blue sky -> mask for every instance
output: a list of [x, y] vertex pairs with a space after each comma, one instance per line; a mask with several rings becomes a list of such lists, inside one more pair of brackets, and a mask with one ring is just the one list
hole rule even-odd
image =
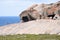
[[38, 3], [51, 3], [59, 1], [60, 0], [0, 0], [0, 16], [17, 16], [24, 10], [31, 5], [35, 3], [35, 4]]

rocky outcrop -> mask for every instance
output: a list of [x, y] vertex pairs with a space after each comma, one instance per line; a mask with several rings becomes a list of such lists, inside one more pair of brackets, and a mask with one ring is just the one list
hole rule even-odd
[[[25, 10], [19, 15], [21, 18], [22, 22], [24, 22], [24, 23], [20, 23], [12, 24], [4, 26], [1, 26], [0, 29], [0, 35], [8, 35], [21, 34], [56, 34], [60, 35], [60, 2], [56, 2], [58, 3], [48, 4], [37, 4], [32, 6]], [[46, 18], [50, 17], [48, 18], [52, 17], [54, 18], [52, 19], [57, 19], [59, 20], [46, 19]], [[53, 16], [54, 16], [55, 17], [53, 17]], [[37, 19], [39, 20], [36, 20]], [[31, 21], [32, 20], [34, 21]], [[27, 22], [28, 21], [30, 22]], [[25, 22], [26, 22], [27, 23], [25, 23]]]
[[[21, 19], [23, 22], [24, 20], [26, 21], [25, 18], [27, 19], [27, 21], [29, 21], [33, 19], [36, 20], [36, 19], [46, 19], [47, 18], [49, 19], [49, 18], [52, 18], [52, 19], [59, 19], [60, 16], [60, 1], [57, 2], [56, 3], [51, 3], [51, 4], [44, 4], [44, 3], [43, 4], [34, 4], [22, 12], [19, 16], [21, 17]], [[24, 11], [27, 11], [27, 12], [24, 12]], [[55, 15], [57, 15], [56, 17]], [[35, 11], [32, 11], [35, 10]], [[25, 16], [22, 16], [25, 15]], [[30, 18], [30, 17], [32, 17]], [[31, 18], [33, 18], [31, 19]], [[29, 14], [29, 15], [28, 15]], [[37, 16], [36, 16], [37, 15]], [[23, 18], [24, 17], [24, 18]]]
[[12, 24], [0, 27], [0, 35], [9, 35], [22, 34], [56, 34], [60, 35], [60, 20], [50, 20], [42, 19], [40, 20], [36, 21], [38, 20], [26, 22], [24, 23], [20, 23]]
[[20, 15], [20, 18], [22, 22], [25, 22], [33, 20], [40, 19], [41, 17], [39, 16], [41, 16], [38, 12], [38, 11], [34, 9], [29, 9], [31, 10], [27, 10], [23, 11]]

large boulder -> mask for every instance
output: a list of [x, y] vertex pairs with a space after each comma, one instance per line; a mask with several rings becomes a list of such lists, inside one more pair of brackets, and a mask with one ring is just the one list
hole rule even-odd
[[29, 9], [31, 10], [25, 10], [19, 15], [22, 22], [25, 22], [33, 20], [40, 19], [40, 15], [37, 10], [33, 9]]
[[[29, 7], [25, 10], [19, 15], [21, 18], [21, 20], [24, 20], [29, 21], [33, 19], [33, 20], [40, 19], [47, 19], [45, 18], [51, 19], [49, 18], [54, 19], [58, 18], [59, 20], [60, 14], [60, 0], [59, 2], [48, 4], [43, 4], [45, 3], [41, 4], [33, 4], [33, 5]], [[26, 11], [28, 12], [25, 12]], [[56, 15], [58, 16], [55, 16]]]

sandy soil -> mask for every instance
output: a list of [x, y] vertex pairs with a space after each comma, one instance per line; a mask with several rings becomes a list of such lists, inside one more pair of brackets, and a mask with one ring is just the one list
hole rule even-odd
[[46, 19], [48, 20], [42, 19], [40, 20], [36, 20], [23, 23], [17, 23], [8, 25], [2, 26], [0, 28], [0, 35], [7, 35], [12, 34], [10, 35], [17, 34], [60, 34], [60, 20], [50, 20]]

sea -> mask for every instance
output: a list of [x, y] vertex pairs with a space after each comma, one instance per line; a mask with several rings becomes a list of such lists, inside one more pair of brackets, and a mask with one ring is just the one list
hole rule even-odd
[[20, 17], [18, 16], [1, 16], [0, 19], [0, 26], [2, 26], [10, 24], [19, 23], [20, 21]]

